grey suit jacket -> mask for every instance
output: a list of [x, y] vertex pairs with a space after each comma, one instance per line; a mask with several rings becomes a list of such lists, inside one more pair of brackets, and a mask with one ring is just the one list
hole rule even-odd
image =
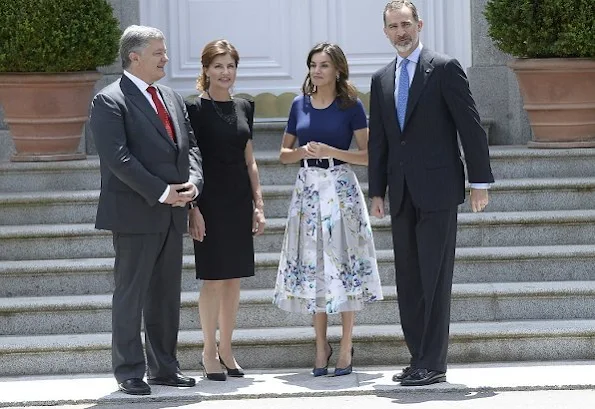
[[104, 88], [94, 97], [91, 109], [90, 122], [101, 165], [101, 190], [96, 220], [96, 228], [125, 233], [154, 233], [167, 231], [172, 222], [180, 232], [186, 231], [187, 209], [163, 204], [158, 201], [168, 184], [190, 181], [201, 191], [203, 185], [202, 160], [182, 98], [170, 88], [156, 84], [172, 120], [177, 144], [172, 141], [152, 106], [134, 83], [124, 75], [120, 79]]
[[494, 180], [491, 172], [487, 140], [464, 72], [456, 60], [444, 55], [436, 53], [423, 47], [409, 94], [404, 128], [402, 132], [397, 122], [394, 91], [396, 59], [373, 75], [371, 83], [369, 137], [369, 195], [384, 197], [388, 185], [391, 207], [400, 205], [405, 182], [415, 204], [424, 210], [430, 211], [450, 208], [464, 202], [464, 168], [457, 138], [458, 133], [463, 148], [469, 181], [476, 183], [490, 183]]

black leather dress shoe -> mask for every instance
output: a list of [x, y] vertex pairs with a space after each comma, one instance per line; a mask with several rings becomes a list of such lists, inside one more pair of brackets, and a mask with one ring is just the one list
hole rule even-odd
[[196, 383], [195, 379], [184, 375], [180, 373], [175, 373], [169, 376], [148, 378], [148, 383], [154, 385], [160, 385], [182, 387], [193, 387]]
[[147, 395], [151, 394], [151, 389], [149, 385], [139, 378], [131, 378], [119, 383], [119, 390], [125, 393], [132, 395]]
[[401, 372], [394, 375], [393, 374], [392, 380], [395, 382], [400, 382], [407, 377], [416, 370], [416, 369], [409, 366], [404, 368], [403, 368]]
[[407, 377], [401, 380], [401, 386], [423, 386], [446, 381], [446, 376], [445, 372], [423, 369], [416, 369]]

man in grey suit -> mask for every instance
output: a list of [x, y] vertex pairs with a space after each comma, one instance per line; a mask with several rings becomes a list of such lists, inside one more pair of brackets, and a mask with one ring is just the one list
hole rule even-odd
[[[187, 209], [197, 197], [203, 184], [201, 157], [182, 98], [170, 88], [153, 83], [165, 76], [164, 67], [168, 61], [163, 33], [155, 28], [130, 25], [120, 39], [120, 55], [124, 72], [121, 78], [106, 87], [95, 96], [92, 104], [90, 122], [101, 163], [101, 190], [96, 220], [96, 229], [112, 230], [115, 253], [114, 277], [115, 281], [112, 308], [112, 366], [120, 390], [128, 394], [141, 395], [151, 394], [150, 386], [142, 380], [146, 371], [149, 384], [176, 386], [195, 386], [195, 380], [181, 374], [176, 355], [180, 307], [183, 233], [187, 231]], [[144, 320], [146, 363], [140, 333], [142, 316]]]
[[369, 172], [369, 194], [372, 199], [371, 212], [375, 217], [384, 217], [384, 198], [388, 185], [399, 311], [404, 337], [411, 356], [410, 365], [392, 379], [406, 386], [426, 385], [445, 381], [450, 317], [450, 308], [457, 225], [457, 207], [465, 198], [464, 168], [457, 138], [457, 132], [463, 149], [471, 189], [470, 200], [473, 211], [482, 211], [488, 202], [487, 187], [494, 181], [490, 167], [487, 140], [463, 70], [456, 60], [429, 50], [418, 41], [423, 23], [411, 1], [400, 0], [387, 3], [383, 15], [385, 33], [397, 51], [397, 58], [372, 76], [370, 101]]

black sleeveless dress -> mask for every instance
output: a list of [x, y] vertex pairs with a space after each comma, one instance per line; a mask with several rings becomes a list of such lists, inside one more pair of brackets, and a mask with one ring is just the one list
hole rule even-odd
[[227, 102], [217, 102], [198, 97], [193, 103], [187, 103], [188, 114], [202, 155], [204, 179], [204, 188], [198, 200], [198, 206], [205, 220], [206, 234], [203, 242], [194, 241], [197, 278], [207, 280], [218, 280], [254, 276], [254, 248], [252, 230], [253, 199], [251, 186], [244, 155], [246, 144], [252, 137], [254, 103], [239, 97]]

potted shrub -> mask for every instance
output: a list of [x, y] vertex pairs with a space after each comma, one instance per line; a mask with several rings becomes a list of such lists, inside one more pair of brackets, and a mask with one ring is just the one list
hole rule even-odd
[[97, 66], [113, 64], [117, 55], [120, 32], [118, 19], [114, 18], [111, 5], [105, 0], [11, 0], [2, 2], [0, 9], [0, 99], [5, 115], [4, 120], [8, 125], [17, 153], [11, 159], [17, 161], [64, 160], [84, 158], [84, 154], [76, 153], [80, 140], [94, 86], [100, 75], [96, 70]]
[[529, 147], [595, 147], [595, 19], [595, 0], [488, 0], [484, 12], [488, 25], [488, 34], [500, 50], [516, 57], [508, 65], [516, 74], [533, 133], [533, 140], [529, 143]]

